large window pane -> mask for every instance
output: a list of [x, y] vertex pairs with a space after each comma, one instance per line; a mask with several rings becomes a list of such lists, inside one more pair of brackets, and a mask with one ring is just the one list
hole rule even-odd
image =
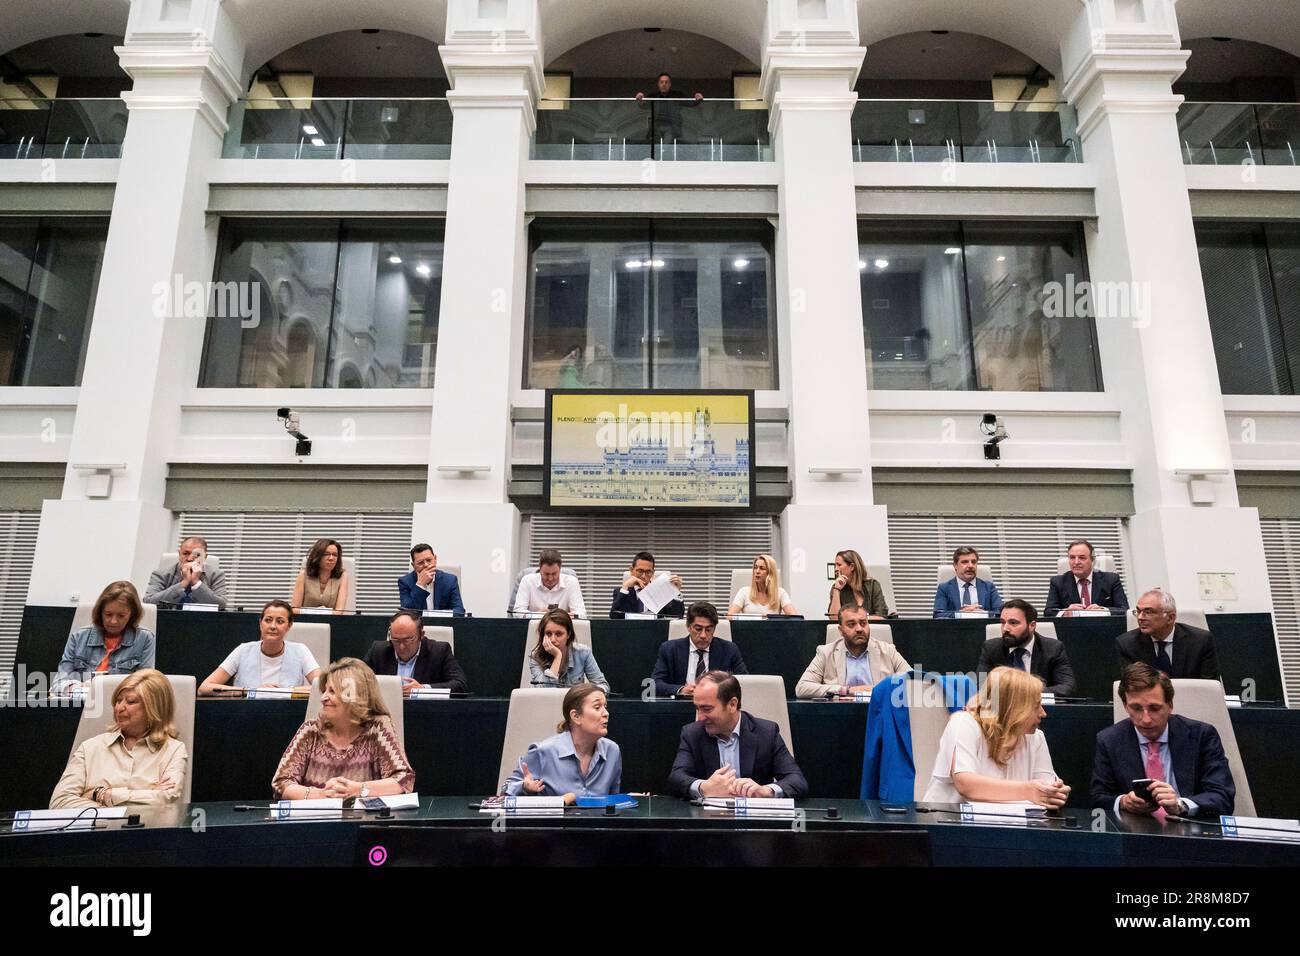
[[921, 224], [904, 228], [890, 225], [864, 225], [860, 230], [859, 267], [868, 364], [868, 386], [875, 389], [966, 390], [975, 389], [966, 303], [960, 228], [955, 224]]
[[80, 383], [107, 231], [106, 221], [13, 219], [0, 220], [0, 385], [73, 386]]
[[770, 228], [763, 224], [736, 222], [683, 223], [552, 221], [533, 224], [529, 336], [526, 356], [525, 387], [730, 387], [763, 389], [776, 387], [775, 330], [770, 311]]
[[1080, 228], [1076, 225], [1043, 225], [969, 224], [964, 227], [967, 283], [978, 388], [989, 390], [1022, 391], [1095, 391], [1101, 389], [1092, 317], [1065, 315], [1050, 318], [1044, 314], [1044, 301], [1053, 282], [1067, 289], [1086, 280]]
[[1277, 303], [1280, 328], [1291, 379], [1291, 395], [1300, 392], [1300, 223], [1266, 224], [1265, 229]]

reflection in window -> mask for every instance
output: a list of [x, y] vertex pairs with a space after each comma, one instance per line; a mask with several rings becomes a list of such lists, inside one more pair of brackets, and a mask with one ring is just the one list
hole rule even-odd
[[1300, 382], [1300, 227], [1288, 224], [1198, 223], [1196, 227], [1202, 276], [1222, 393], [1294, 395]]
[[723, 387], [769, 389], [776, 387], [775, 326], [769, 308], [771, 276], [771, 227], [747, 222], [554, 221], [534, 223], [531, 233], [530, 309], [524, 386], [529, 388], [676, 387]]
[[106, 220], [0, 218], [0, 385], [71, 386], [80, 385], [108, 226]]
[[253, 318], [220, 308], [224, 298], [214, 295], [201, 381], [203, 387], [328, 387], [357, 388], [432, 387], [441, 286], [442, 222], [292, 221], [225, 223], [216, 271], [216, 283], [256, 283], [240, 292], [245, 303], [256, 297], [259, 307]]
[[870, 388], [883, 389], [1045, 391], [1095, 391], [1101, 388], [1093, 319], [1067, 308], [1045, 308], [1054, 282], [1069, 290], [1087, 280], [1078, 225], [921, 224], [907, 226], [867, 224], [860, 225], [859, 263]]

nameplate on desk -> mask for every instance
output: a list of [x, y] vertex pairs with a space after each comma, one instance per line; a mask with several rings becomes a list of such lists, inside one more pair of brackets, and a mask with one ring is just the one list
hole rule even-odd
[[58, 810], [22, 810], [15, 812], [11, 828], [13, 832], [24, 832], [54, 830], [69, 830], [92, 829], [97, 822], [120, 819], [125, 819], [128, 807], [121, 807], [103, 807], [73, 808]]
[[1240, 695], [1225, 695], [1225, 705], [1230, 708], [1239, 708], [1243, 706], [1243, 703]]
[[646, 612], [627, 612], [623, 615], [625, 620], [657, 620], [657, 614]]
[[548, 797], [540, 796], [515, 796], [505, 795], [491, 805], [481, 807], [480, 812], [498, 815], [545, 816], [556, 816], [563, 815], [565, 806], [563, 796]]
[[1055, 694], [1053, 693], [1044, 692], [1041, 695], [1040, 703], [1045, 706], [1055, 705], [1056, 701]]
[[248, 688], [246, 692], [247, 699], [292, 699], [293, 695], [293, 688], [283, 687], [264, 687], [260, 688]]
[[454, 617], [454, 611], [447, 609], [438, 610], [424, 609], [422, 615], [424, 618], [435, 617], [439, 618]]
[[316, 818], [334, 818], [343, 816], [343, 798], [316, 798], [318, 799], [281, 800], [271, 804], [273, 814], [277, 820]]
[[970, 620], [983, 620], [987, 621], [990, 615], [984, 611], [956, 611], [954, 615], [955, 619]]
[[765, 619], [765, 615], [758, 613], [735, 613], [729, 616], [732, 621], [760, 621]]
[[1071, 612], [1070, 616], [1079, 618], [1084, 617], [1099, 617], [1103, 618], [1112, 616], [1110, 611], [1106, 609], [1078, 609]]
[[1220, 819], [1224, 838], [1249, 839], [1268, 841], [1300, 842], [1300, 819], [1261, 818], [1223, 815]]
[[220, 610], [219, 606], [214, 604], [186, 603], [181, 606], [182, 611], [191, 611], [216, 612]]
[[334, 614], [334, 609], [325, 607], [304, 607], [295, 613], [299, 616], [304, 615], [330, 615]]
[[982, 802], [963, 802], [960, 806], [961, 822], [992, 823], [1011, 826], [1028, 825], [1029, 821], [1043, 819], [1045, 815], [1044, 807], [1025, 801], [1004, 803]]
[[531, 611], [521, 614], [515, 614], [516, 617], [532, 620], [537, 620], [543, 618], [547, 612], [541, 611]]
[[733, 797], [735, 798], [704, 798], [703, 807], [708, 810], [733, 812], [735, 816], [757, 817], [761, 816], [778, 817], [792, 817], [798, 815], [793, 798]]
[[449, 700], [451, 696], [451, 692], [449, 688], [440, 688], [418, 687], [412, 689], [409, 695], [409, 699], [414, 700]]

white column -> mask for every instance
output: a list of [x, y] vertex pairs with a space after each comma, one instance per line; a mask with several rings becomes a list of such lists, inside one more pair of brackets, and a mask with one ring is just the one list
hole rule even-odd
[[[1077, 106], [1085, 160], [1096, 170], [1097, 226], [1088, 235], [1088, 252], [1105, 389], [1122, 397], [1124, 438], [1133, 462], [1135, 512], [1130, 525], [1133, 549], [1132, 582], [1138, 592], [1157, 585], [1170, 590], [1183, 606], [1230, 611], [1272, 611], [1257, 511], [1239, 505], [1184, 171], [1179, 151], [1176, 114], [1183, 97], [1172, 94], [1171, 83], [1183, 72], [1189, 52], [1182, 49], [1172, 0], [1082, 0], [1083, 7], [1062, 43], [1066, 97]], [[1235, 572], [1237, 601], [1202, 601], [1197, 573]]]
[[[133, 0], [124, 45], [116, 49], [123, 68], [134, 80], [133, 90], [122, 94], [130, 112], [99, 284], [62, 498], [44, 503], [27, 602], [49, 604], [92, 600], [105, 582], [124, 578], [143, 586], [162, 552], [173, 547], [170, 512], [163, 507], [168, 455], [180, 425], [180, 398], [196, 383], [207, 317], [184, 315], [184, 305], [159, 290], [210, 279], [215, 247], [215, 223], [206, 222], [208, 164], [220, 154], [228, 106], [237, 96], [243, 45], [218, 0], [193, 0], [184, 19], [160, 0]], [[85, 466], [119, 465], [110, 482], [87, 471]]]
[[507, 499], [511, 430], [509, 411], [512, 387], [522, 373], [511, 357], [521, 354], [514, 337], [523, 335], [527, 252], [524, 213], [524, 172], [542, 84], [542, 56], [535, 0], [481, 3], [476, 0], [451, 0], [445, 42], [440, 51], [451, 85], [448, 96], [453, 115], [444, 266], [434, 393], [428, 500], [414, 507], [413, 532], [417, 540], [429, 540], [443, 562], [462, 566], [462, 593], [467, 609], [481, 615], [502, 613], [506, 604], [519, 526], [518, 510]]
[[857, 549], [869, 564], [888, 564], [887, 509], [873, 505], [866, 398], [867, 384], [857, 252], [857, 225], [849, 123], [857, 98], [853, 90], [865, 51], [859, 44], [856, 5], [845, 0], [810, 5], [793, 0], [768, 0], [762, 82], [780, 175], [776, 260], [778, 318], [787, 325], [790, 410], [790, 466], [794, 497], [781, 516], [787, 552], [783, 578], [797, 607], [807, 615], [823, 612], [829, 588], [825, 568], [837, 550]]

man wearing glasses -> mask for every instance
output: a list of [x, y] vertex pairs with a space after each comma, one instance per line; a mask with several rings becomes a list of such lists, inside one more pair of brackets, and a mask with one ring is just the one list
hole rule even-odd
[[1121, 668], [1139, 662], [1151, 665], [1171, 678], [1191, 678], [1221, 680], [1214, 640], [1209, 631], [1176, 622], [1177, 610], [1173, 594], [1154, 588], [1140, 596], [1136, 610], [1138, 628], [1116, 637], [1116, 648]]
[[[638, 595], [639, 591], [649, 585], [655, 576], [655, 558], [649, 551], [642, 551], [635, 555], [621, 586], [613, 591], [610, 613], [610, 618], [622, 618], [627, 613], [645, 613], [645, 608]], [[657, 616], [679, 618], [685, 614], [685, 604], [680, 600], [672, 600], [658, 610]], [[680, 591], [682, 587], [682, 579], [675, 574], [670, 576], [671, 583]]]
[[423, 637], [421, 619], [418, 612], [399, 611], [391, 617], [386, 640], [374, 642], [365, 655], [364, 662], [378, 675], [397, 675], [403, 679], [403, 695], [408, 696], [414, 687], [447, 688], [453, 693], [464, 693], [468, 690], [465, 676], [448, 643]]

